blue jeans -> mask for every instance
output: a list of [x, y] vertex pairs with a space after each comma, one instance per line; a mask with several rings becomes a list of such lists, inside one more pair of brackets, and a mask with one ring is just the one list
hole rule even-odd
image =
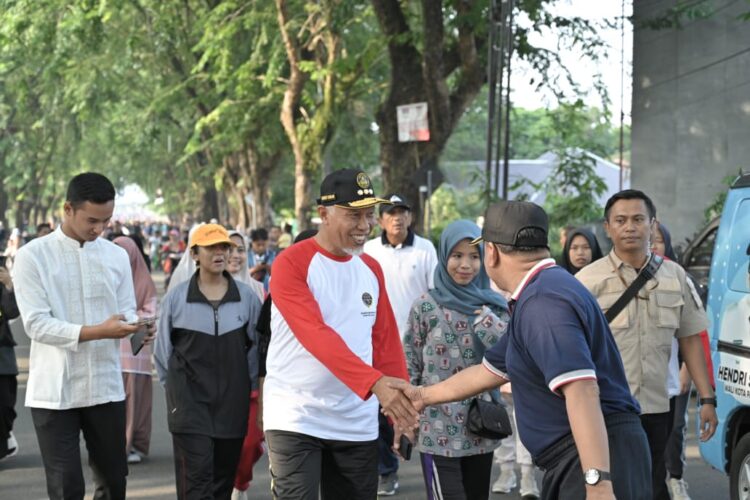
[[379, 451], [378, 471], [381, 476], [397, 472], [399, 467], [399, 458], [393, 453], [392, 448], [394, 436], [394, 432], [386, 417], [379, 411], [378, 417], [379, 421], [378, 453]]

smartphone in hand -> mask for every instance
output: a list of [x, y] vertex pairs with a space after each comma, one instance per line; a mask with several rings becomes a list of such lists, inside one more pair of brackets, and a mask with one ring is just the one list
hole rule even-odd
[[399, 447], [398, 452], [406, 461], [410, 460], [412, 455], [413, 445], [406, 435], [402, 434], [399, 441]]
[[144, 345], [144, 341], [148, 333], [145, 327], [152, 324], [156, 321], [157, 317], [153, 315], [153, 317], [143, 318], [127, 324], [139, 326], [139, 330], [132, 335], [130, 339], [131, 344], [131, 348], [133, 355], [138, 355]]
[[151, 316], [153, 317], [148, 317], [140, 318], [134, 321], [128, 322], [129, 325], [138, 326], [142, 326], [149, 325], [155, 322], [157, 318], [157, 316]]

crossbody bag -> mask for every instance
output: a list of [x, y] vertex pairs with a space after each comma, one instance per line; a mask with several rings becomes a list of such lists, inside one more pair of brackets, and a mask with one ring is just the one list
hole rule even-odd
[[[475, 396], [470, 402], [468, 410], [465, 424], [468, 431], [480, 437], [490, 439], [503, 439], [513, 434], [511, 423], [504, 403], [495, 399], [491, 391], [490, 394], [491, 401], [482, 400], [479, 396]], [[456, 335], [456, 341], [464, 367], [468, 368], [461, 343], [458, 335]], [[482, 346], [481, 342], [477, 337], [473, 330], [474, 324], [472, 327], [472, 336], [477, 347]]]
[[647, 263], [639, 273], [636, 278], [627, 288], [612, 306], [605, 314], [608, 323], [611, 323], [618, 314], [623, 311], [630, 302], [650, 279], [654, 278], [664, 259], [652, 252]]

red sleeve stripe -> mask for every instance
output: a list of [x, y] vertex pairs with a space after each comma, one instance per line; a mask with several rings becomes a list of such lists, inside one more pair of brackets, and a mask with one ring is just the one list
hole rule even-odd
[[483, 357], [482, 366], [495, 376], [503, 378], [510, 381], [510, 377], [505, 373], [495, 368], [490, 362]]
[[591, 379], [596, 381], [597, 379], [595, 371], [590, 369], [584, 369], [580, 370], [576, 370], [561, 374], [551, 380], [548, 386], [552, 392], [559, 396], [562, 394], [558, 392], [559, 388], [574, 381]]

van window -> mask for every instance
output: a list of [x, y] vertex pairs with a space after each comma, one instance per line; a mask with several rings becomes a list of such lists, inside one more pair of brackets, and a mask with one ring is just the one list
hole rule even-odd
[[730, 240], [730, 255], [727, 276], [730, 288], [735, 291], [747, 293], [750, 293], [750, 279], [748, 266], [750, 262], [750, 256], [746, 255], [750, 244], [750, 212], [750, 199], [745, 199], [739, 205], [731, 226], [732, 234]]
[[704, 238], [691, 252], [687, 265], [688, 269], [695, 267], [710, 267], [715, 241], [718, 231], [718, 226], [717, 228], [706, 234]]

